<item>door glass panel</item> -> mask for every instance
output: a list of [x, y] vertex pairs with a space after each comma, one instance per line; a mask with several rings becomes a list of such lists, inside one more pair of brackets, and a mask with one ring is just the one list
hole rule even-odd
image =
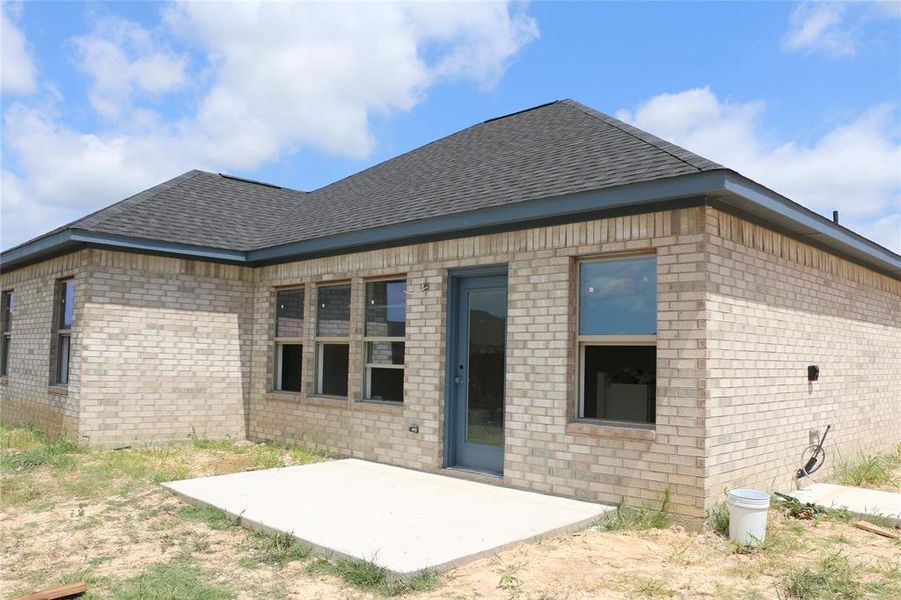
[[466, 441], [475, 443], [498, 446], [503, 444], [504, 394], [506, 301], [506, 289], [471, 290], [468, 297], [469, 323], [467, 418]]

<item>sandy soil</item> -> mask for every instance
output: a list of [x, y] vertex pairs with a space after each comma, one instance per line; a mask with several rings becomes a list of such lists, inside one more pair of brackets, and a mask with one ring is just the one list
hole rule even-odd
[[[841, 551], [865, 573], [867, 568], [882, 569], [901, 560], [901, 545], [856, 529], [846, 523], [789, 521], [772, 511], [773, 526], [786, 541], [782, 550], [747, 554], [736, 553], [726, 540], [713, 534], [689, 532], [680, 527], [636, 532], [604, 533], [592, 529], [526, 545], [462, 566], [443, 575], [439, 589], [417, 595], [423, 598], [544, 598], [551, 599], [670, 597], [693, 598], [777, 598], [786, 562], [812, 563], [829, 552]], [[239, 527], [221, 531], [179, 517], [180, 501], [158, 487], [126, 499], [91, 504], [63, 503], [41, 513], [2, 514], [3, 549], [0, 559], [4, 565], [0, 588], [6, 592], [64, 573], [87, 572], [94, 578], [116, 580], [181, 555], [190, 555], [207, 571], [216, 574], [214, 582], [238, 591], [238, 598], [368, 598], [372, 595], [350, 588], [334, 577], [307, 574], [305, 560], [282, 567], [242, 568], [238, 562], [247, 552], [247, 532]]]
[[[773, 544], [763, 550], [742, 553], [722, 537], [710, 532], [688, 531], [679, 526], [645, 531], [601, 532], [595, 528], [517, 547], [444, 573], [436, 590], [411, 594], [419, 598], [504, 599], [671, 598], [784, 598], [785, 578], [793, 569], [816, 565], [826, 556], [838, 551], [852, 563], [857, 580], [901, 587], [901, 543], [852, 528], [850, 523], [836, 520], [798, 521], [771, 510], [769, 534]], [[184, 504], [167, 490], [148, 482], [122, 489], [118, 482], [108, 482], [108, 492], [86, 501], [54, 497], [53, 478], [66, 475], [51, 471], [37, 474], [28, 483], [48, 490], [43, 504], [4, 506], [0, 518], [0, 597], [50, 585], [65, 576], [86, 580], [101, 598], [105, 590], [155, 564], [187, 557], [212, 578], [212, 584], [235, 591], [238, 598], [358, 599], [375, 597], [370, 593], [357, 590], [334, 576], [308, 573], [311, 557], [281, 566], [250, 561], [256, 554], [249, 533], [241, 527], [215, 529], [205, 522], [187, 519], [183, 513]], [[186, 460], [193, 475], [227, 472], [247, 468], [247, 458], [223, 452], [197, 450]]]

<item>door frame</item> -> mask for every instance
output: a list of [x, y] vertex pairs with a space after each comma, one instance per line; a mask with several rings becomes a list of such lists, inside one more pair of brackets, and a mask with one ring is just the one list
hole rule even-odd
[[[455, 385], [453, 381], [458, 345], [457, 327], [459, 311], [458, 294], [461, 280], [476, 277], [508, 276], [508, 264], [494, 264], [490, 265], [452, 269], [447, 270], [447, 288], [445, 322], [444, 327], [446, 340], [445, 357], [444, 411], [444, 448], [443, 469], [456, 467], [456, 416], [452, 400], [455, 396]], [[506, 288], [509, 295], [509, 280]], [[504, 376], [506, 380], [506, 359]], [[505, 355], [507, 350], [505, 338]]]

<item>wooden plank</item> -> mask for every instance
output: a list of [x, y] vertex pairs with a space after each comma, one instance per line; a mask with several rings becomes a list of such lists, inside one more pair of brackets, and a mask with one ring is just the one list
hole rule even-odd
[[901, 534], [879, 527], [864, 521], [858, 521], [854, 523], [854, 527], [872, 533], [892, 539], [901, 539]]
[[78, 582], [35, 592], [13, 599], [14, 600], [56, 600], [73, 597], [80, 596], [87, 591], [87, 585], [83, 582]]

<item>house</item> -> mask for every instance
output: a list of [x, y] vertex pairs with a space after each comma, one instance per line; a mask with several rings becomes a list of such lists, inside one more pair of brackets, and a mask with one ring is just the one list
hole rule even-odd
[[486, 121], [314, 191], [306, 192], [194, 170], [2, 253], [2, 422], [29, 425], [107, 447], [200, 437], [303, 442], [346, 455], [425, 470], [460, 473], [521, 488], [609, 503], [655, 503], [668, 488], [673, 512], [696, 517], [721, 500], [724, 486], [789, 487], [811, 437], [831, 423], [830, 457], [889, 450], [901, 440], [901, 257], [729, 169], [568, 99]]

